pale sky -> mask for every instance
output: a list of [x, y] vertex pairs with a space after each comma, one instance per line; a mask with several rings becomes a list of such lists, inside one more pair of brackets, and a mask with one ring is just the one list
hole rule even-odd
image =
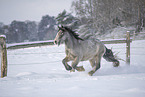
[[70, 12], [71, 4], [73, 0], [0, 0], [0, 22], [3, 22], [5, 24], [10, 24], [13, 20], [26, 21], [24, 20], [36, 21], [40, 21], [42, 17], [43, 16], [47, 14], [51, 16], [56, 16], [65, 9], [66, 11]]

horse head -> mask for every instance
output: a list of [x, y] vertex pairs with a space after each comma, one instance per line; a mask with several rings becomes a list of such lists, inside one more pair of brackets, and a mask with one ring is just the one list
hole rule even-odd
[[64, 28], [66, 27], [61, 26], [61, 27], [58, 26], [59, 29], [57, 34], [54, 40], [54, 44], [57, 44], [59, 46], [61, 44], [67, 39], [68, 35], [66, 32], [68, 31]]

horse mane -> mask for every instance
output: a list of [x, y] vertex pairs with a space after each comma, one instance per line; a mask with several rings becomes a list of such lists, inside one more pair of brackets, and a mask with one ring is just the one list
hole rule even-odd
[[82, 40], [84, 39], [80, 38], [78, 34], [76, 33], [74, 33], [76, 32], [67, 27], [62, 27], [66, 30], [78, 40]]

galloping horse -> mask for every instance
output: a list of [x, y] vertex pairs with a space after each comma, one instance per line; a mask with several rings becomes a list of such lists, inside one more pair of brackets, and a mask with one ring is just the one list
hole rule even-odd
[[[114, 63], [114, 67], [118, 67], [119, 65], [119, 61], [116, 59], [115, 59], [113, 54], [111, 50], [106, 48], [105, 46], [100, 40], [92, 38], [90, 39], [84, 39], [80, 38], [78, 34], [71, 30], [70, 28], [61, 26], [62, 27], [58, 27], [59, 29], [57, 34], [53, 42], [59, 46], [60, 44], [65, 43], [65, 50], [66, 56], [62, 61], [66, 69], [66, 70], [75, 72], [73, 71], [77, 70], [78, 71], [84, 71], [86, 70], [82, 67], [84, 66], [77, 66], [80, 61], [84, 61], [89, 60], [90, 63], [93, 69], [88, 73], [91, 77], [100, 67], [100, 62], [103, 55], [103, 58], [110, 62], [112, 62]], [[67, 62], [71, 61], [72, 61], [71, 67]]]

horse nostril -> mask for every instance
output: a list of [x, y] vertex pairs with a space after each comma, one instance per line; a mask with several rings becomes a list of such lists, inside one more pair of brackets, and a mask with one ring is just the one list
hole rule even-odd
[[57, 41], [55, 39], [54, 44], [57, 44]]

